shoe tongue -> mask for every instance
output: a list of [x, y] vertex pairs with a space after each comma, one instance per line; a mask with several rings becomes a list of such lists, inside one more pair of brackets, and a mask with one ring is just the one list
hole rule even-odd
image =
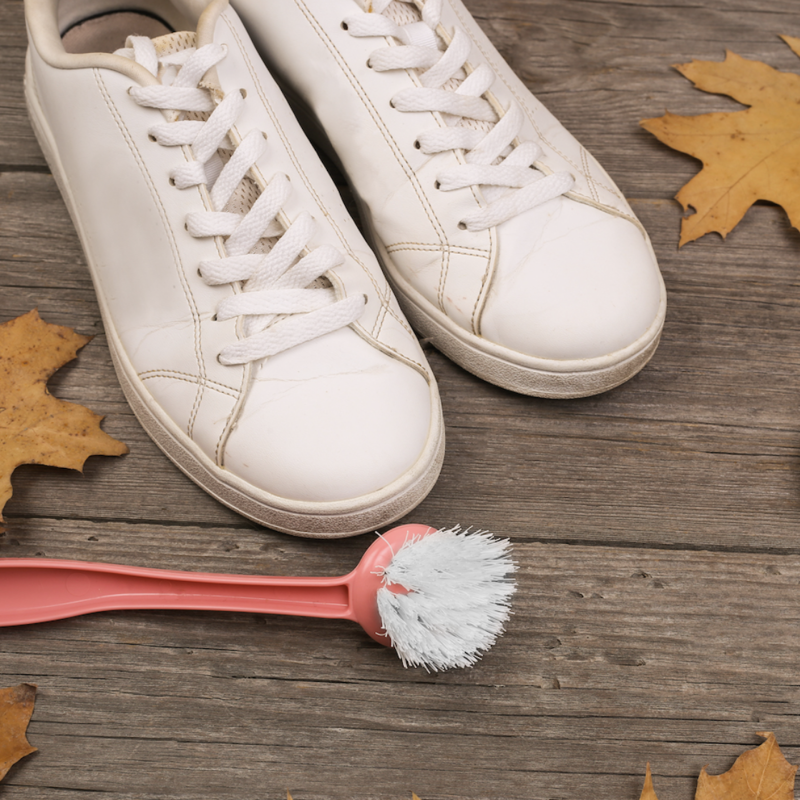
[[168, 34], [152, 39], [153, 44], [155, 48], [159, 60], [167, 56], [173, 55], [184, 50], [195, 47], [196, 37], [196, 33], [189, 31], [181, 31]]
[[[445, 43], [438, 34], [430, 29], [426, 23], [422, 21], [422, 16], [416, 5], [408, 0], [393, 0], [382, 13], [398, 26], [404, 27], [410, 34], [412, 43], [423, 46], [434, 46], [443, 52], [446, 48]], [[492, 129], [494, 123], [466, 118], [443, 115], [448, 125], [467, 127], [487, 133]], [[456, 75], [448, 80], [441, 88], [448, 91], [455, 91], [467, 75]]]
[[383, 14], [393, 21], [396, 25], [401, 26], [414, 23], [421, 21], [421, 16], [416, 6], [406, 2], [398, 2], [398, 0], [392, 0], [388, 7], [384, 10]]
[[[143, 66], [163, 84], [167, 85], [171, 84], [182, 64], [190, 55], [189, 51], [193, 51], [195, 47], [196, 36], [194, 32], [188, 31], [180, 31], [153, 38], [148, 41], [145, 37], [129, 36], [125, 43], [125, 47], [114, 54], [132, 59]], [[151, 49], [143, 43], [151, 45]]]
[[188, 49], [210, 43], [213, 39], [213, 33], [218, 16], [228, 5], [227, 0], [216, 0], [210, 3], [199, 19], [197, 32], [191, 31], [179, 31], [163, 35], [152, 39], [159, 60]]
[[[213, 42], [217, 21], [220, 15], [229, 5], [228, 0], [212, 0], [199, 17], [196, 33], [191, 31], [183, 31], [165, 35], [152, 40], [159, 59], [170, 56], [192, 47], [199, 48]], [[201, 82], [202, 87], [215, 91], [220, 87], [216, 74], [216, 69], [212, 67]]]

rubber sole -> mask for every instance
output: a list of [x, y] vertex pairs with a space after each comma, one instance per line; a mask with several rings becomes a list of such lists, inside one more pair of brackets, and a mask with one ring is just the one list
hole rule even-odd
[[435, 347], [457, 364], [483, 380], [520, 394], [555, 399], [571, 399], [595, 395], [612, 389], [627, 381], [641, 370], [652, 357], [659, 343], [666, 313], [666, 301], [662, 283], [662, 297], [658, 314], [649, 328], [638, 340], [623, 350], [592, 359], [563, 361], [538, 358], [515, 352], [473, 334], [457, 325], [407, 283], [395, 267], [379, 240], [372, 236], [372, 242], [387, 277], [404, 312], [414, 328]]
[[[413, 467], [400, 478], [380, 490], [351, 500], [321, 503], [288, 500], [259, 490], [216, 464], [176, 425], [154, 400], [128, 359], [101, 293], [96, 292], [110, 352], [119, 381], [128, 402], [141, 425], [157, 445], [180, 470], [217, 500], [246, 517], [270, 528], [297, 536], [316, 538], [340, 538], [376, 530], [392, 523], [414, 509], [433, 488], [440, 473], [444, 455], [444, 427], [441, 414], [434, 413], [426, 445]], [[32, 127], [78, 233], [96, 290], [98, 285], [87, 241], [53, 137], [38, 101], [29, 68], [26, 64], [25, 95]], [[436, 383], [431, 381], [431, 409], [441, 409]]]

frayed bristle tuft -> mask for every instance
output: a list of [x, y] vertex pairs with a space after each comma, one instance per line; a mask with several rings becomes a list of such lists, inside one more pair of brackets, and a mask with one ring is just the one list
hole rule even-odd
[[[377, 602], [382, 623], [405, 666], [421, 666], [434, 671], [471, 666], [491, 647], [502, 632], [510, 613], [510, 599], [517, 587], [511, 575], [517, 569], [510, 555], [510, 543], [484, 532], [463, 531], [458, 526], [424, 536], [408, 538], [382, 573], [385, 585], [378, 590]], [[408, 593], [394, 593], [388, 586], [400, 585]]]

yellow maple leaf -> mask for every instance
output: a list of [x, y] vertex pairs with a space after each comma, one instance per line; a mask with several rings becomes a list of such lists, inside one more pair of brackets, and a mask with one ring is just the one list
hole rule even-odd
[[25, 734], [33, 711], [36, 686], [32, 684], [21, 684], [15, 687], [0, 689], [0, 781], [6, 775], [11, 766], [26, 755], [35, 752], [37, 748], [31, 746], [27, 740]]
[[[758, 199], [782, 205], [794, 227], [800, 229], [800, 75], [779, 71], [761, 62], [742, 58], [727, 51], [725, 62], [695, 61], [674, 67], [698, 88], [709, 93], [724, 94], [747, 106], [745, 110], [688, 117], [667, 113], [662, 117], [643, 120], [640, 124], [664, 143], [703, 162], [703, 169], [675, 195], [685, 211], [692, 207], [696, 212], [682, 220], [680, 246], [711, 232], [718, 232], [724, 238]], [[796, 54], [800, 56], [800, 38], [781, 37]]]
[[127, 446], [102, 431], [99, 425], [102, 418], [85, 407], [54, 398], [47, 390], [46, 383], [53, 373], [76, 356], [78, 350], [90, 341], [91, 337], [82, 336], [65, 327], [45, 323], [35, 310], [0, 325], [0, 524], [4, 506], [12, 494], [11, 473], [21, 464], [40, 464], [82, 470], [85, 460], [91, 455], [121, 455], [128, 452]]
[[699, 777], [695, 800], [777, 800], [794, 800], [794, 783], [797, 766], [790, 765], [783, 756], [773, 733], [760, 731], [758, 735], [766, 739], [758, 748], [747, 751], [738, 757], [731, 769], [720, 775], [710, 776], [704, 767]]

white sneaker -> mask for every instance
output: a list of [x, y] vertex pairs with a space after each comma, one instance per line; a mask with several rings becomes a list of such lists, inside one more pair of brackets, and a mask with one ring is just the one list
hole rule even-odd
[[666, 309], [665, 290], [647, 234], [607, 174], [516, 77], [458, 0], [232, 0], [268, 64], [289, 95], [310, 112], [308, 123], [326, 137], [353, 186], [372, 243], [411, 323], [458, 364], [489, 381], [522, 393], [561, 398], [591, 395], [617, 386], [641, 369], [657, 347]]
[[108, 341], [122, 386], [137, 416], [153, 439], [186, 474], [224, 503], [248, 517], [276, 529], [307, 536], [343, 536], [375, 529], [402, 516], [422, 500], [437, 479], [443, 452], [443, 429], [436, 385], [424, 357], [373, 256], [348, 215], [335, 188], [254, 49], [237, 16], [224, 1], [182, 0], [179, 10], [162, 0], [61, 0], [25, 0], [30, 42], [26, 67], [26, 94], [33, 126], [80, 235], [97, 292]]

